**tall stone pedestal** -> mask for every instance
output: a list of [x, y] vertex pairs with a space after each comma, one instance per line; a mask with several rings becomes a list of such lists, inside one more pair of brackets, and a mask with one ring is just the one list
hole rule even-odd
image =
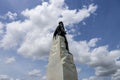
[[77, 75], [77, 73], [75, 65], [73, 61], [73, 55], [69, 53], [67, 49], [66, 48], [65, 41], [64, 37], [60, 36], [56, 36], [56, 39], [53, 39], [53, 43], [51, 51], [49, 57], [49, 61], [47, 69], [47, 80], [78, 80]]

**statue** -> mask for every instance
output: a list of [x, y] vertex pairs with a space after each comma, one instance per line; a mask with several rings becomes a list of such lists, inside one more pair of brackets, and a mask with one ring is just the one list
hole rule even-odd
[[61, 21], [60, 20], [59, 24], [56, 29], [54, 33], [53, 38], [57, 39], [56, 38], [56, 36], [59, 35], [65, 38], [66, 49], [69, 51], [68, 43], [65, 35], [66, 35], [66, 33], [63, 22]]

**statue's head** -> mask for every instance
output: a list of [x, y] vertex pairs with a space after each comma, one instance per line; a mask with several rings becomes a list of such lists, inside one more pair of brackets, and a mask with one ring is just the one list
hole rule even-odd
[[64, 26], [63, 22], [61, 21], [60, 20], [59, 25]]

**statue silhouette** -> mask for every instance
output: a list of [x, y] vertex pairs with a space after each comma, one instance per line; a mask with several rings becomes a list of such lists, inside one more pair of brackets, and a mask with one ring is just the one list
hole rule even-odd
[[64, 37], [66, 46], [66, 49], [69, 51], [68, 43], [65, 35], [66, 35], [66, 33], [63, 22], [61, 21], [60, 20], [59, 24], [56, 29], [54, 33], [53, 38], [57, 39], [56, 38], [56, 35], [60, 35], [60, 36]]

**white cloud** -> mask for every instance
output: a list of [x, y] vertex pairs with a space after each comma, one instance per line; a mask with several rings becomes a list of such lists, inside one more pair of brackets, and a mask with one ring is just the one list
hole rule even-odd
[[3, 30], [4, 25], [1, 21], [0, 24], [0, 37], [2, 35], [4, 31]]
[[[34, 59], [38, 58], [36, 59], [38, 59], [45, 56], [45, 55], [49, 53], [50, 44], [51, 38], [51, 36], [52, 38], [51, 33], [47, 32], [49, 33], [43, 33], [45, 32], [41, 33], [40, 32], [39, 30], [34, 30], [31, 34], [31, 32], [27, 34], [27, 36], [24, 43], [22, 45], [18, 50], [19, 53], [26, 57], [32, 57]], [[28, 54], [25, 54], [26, 53]]]
[[116, 47], [119, 49], [120, 49], [120, 41]]
[[46, 80], [46, 76], [43, 76], [41, 80]]
[[120, 50], [113, 50], [109, 51], [108, 48], [108, 46], [107, 45], [103, 46], [101, 46], [97, 47], [96, 44], [100, 39], [98, 38], [94, 38], [88, 41], [84, 40], [85, 41], [77, 41], [79, 42], [74, 41], [73, 36], [71, 35], [69, 35], [68, 38], [70, 49], [70, 50], [73, 54], [75, 58], [75, 60], [81, 63], [86, 64], [94, 68], [95, 70], [95, 75], [103, 77], [101, 76], [110, 76], [116, 73], [117, 70], [120, 69], [119, 61], [115, 60], [118, 58], [119, 58], [120, 54]]
[[14, 79], [17, 80], [22, 80], [20, 79]]
[[78, 68], [77, 66], [77, 73], [79, 74], [81, 72], [81, 68]]
[[11, 77], [7, 75], [2, 75], [4, 74], [1, 75], [0, 73], [0, 80], [22, 80], [17, 78], [17, 79]]
[[96, 42], [100, 39], [98, 38], [94, 38], [87, 42], [86, 40], [82, 41], [78, 41], [78, 42], [73, 39], [73, 35], [68, 35], [68, 41], [70, 49], [70, 50], [73, 54], [75, 56], [75, 60], [79, 61], [81, 63], [88, 63], [90, 60], [90, 55], [91, 51], [90, 53], [92, 47], [95, 47], [96, 45], [95, 46]]
[[85, 25], [86, 25], [86, 22], [83, 21], [82, 24]]
[[85, 78], [83, 79], [81, 80], [89, 80]]
[[8, 57], [10, 58], [6, 58], [5, 62], [6, 64], [10, 64], [16, 61], [15, 57]]
[[22, 10], [22, 15], [28, 18], [23, 21], [14, 21], [10, 23], [6, 24], [7, 30], [6, 28], [6, 33], [1, 41], [1, 45], [0, 46], [4, 48], [5, 49], [15, 48], [19, 46], [19, 48], [17, 48], [18, 53], [24, 56], [25, 57], [36, 59], [40, 59], [48, 55], [50, 49], [50, 45], [52, 38], [52, 32], [55, 28], [57, 25], [58, 21], [63, 21], [65, 25], [68, 25], [78, 23], [80, 22], [91, 15], [91, 14], [95, 12], [97, 8], [97, 5], [91, 4], [88, 7], [80, 9], [77, 11], [76, 9], [72, 10], [70, 10], [68, 6], [65, 4], [64, 0], [60, 0], [54, 1], [56, 0], [51, 0], [48, 2], [44, 2], [40, 5], [39, 5], [32, 9], [27, 9], [23, 11]]
[[5, 49], [11, 48], [15, 47], [19, 45], [21, 41], [23, 41], [24, 38], [27, 33], [27, 31], [28, 33], [31, 28], [32, 30], [31, 26], [32, 28], [32, 23], [31, 25], [30, 21], [25, 21], [23, 22], [19, 21], [18, 21], [16, 22], [9, 23], [5, 26], [7, 26], [6, 31], [7, 29], [6, 35], [4, 35], [4, 37], [1, 41], [1, 45], [0, 46], [4, 48]]
[[17, 16], [17, 13], [13, 13], [9, 11], [5, 14], [6, 15], [0, 16], [1, 19], [4, 19], [15, 20]]
[[15, 79], [11, 78], [7, 75], [0, 75], [0, 80], [13, 80]]
[[29, 72], [28, 73], [29, 76], [34, 77], [40, 77], [41, 75], [41, 71], [36, 69], [33, 70]]
[[96, 75], [103, 76], [105, 76], [110, 75], [115, 73], [117, 69], [117, 65], [115, 63], [115, 58], [112, 57], [114, 56], [110, 56], [111, 52], [109, 51], [108, 50], [107, 46], [104, 46], [96, 48], [92, 51], [91, 56], [91, 62], [89, 62], [90, 65], [94, 67], [95, 67], [96, 73]]
[[96, 46], [96, 42], [101, 39], [97, 38], [94, 38], [92, 39], [88, 42], [88, 46], [91, 47], [95, 47]]
[[116, 73], [112, 76], [112, 80], [120, 80], [120, 69], [118, 69]]
[[78, 13], [76, 9], [74, 10], [70, 10], [68, 9], [63, 11], [61, 15], [64, 16], [58, 20], [62, 20], [65, 24], [66, 25], [77, 23], [81, 22], [82, 21], [86, 18], [90, 16], [92, 12], [93, 13], [96, 11], [97, 7], [96, 5], [92, 4], [91, 5], [90, 4], [88, 8], [84, 7], [83, 9], [79, 9]]
[[99, 78], [95, 76], [92, 76], [88, 79], [91, 80], [95, 80], [99, 79]]
[[7, 17], [11, 20], [15, 20], [17, 16], [17, 13], [13, 13], [9, 11], [6, 15], [6, 17]]
[[88, 77], [90, 78], [81, 79], [84, 80], [110, 80], [110, 78], [109, 77], [105, 77], [93, 76]]

